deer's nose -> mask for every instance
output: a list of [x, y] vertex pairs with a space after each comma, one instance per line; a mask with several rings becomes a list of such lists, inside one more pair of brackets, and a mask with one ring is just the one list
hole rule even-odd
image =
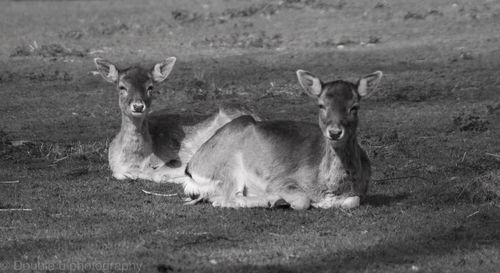
[[145, 107], [146, 106], [142, 103], [133, 103], [132, 106], [133, 111], [136, 112], [142, 113], [144, 111]]
[[343, 136], [343, 129], [341, 128], [329, 128], [328, 131], [328, 135], [331, 140], [340, 140]]

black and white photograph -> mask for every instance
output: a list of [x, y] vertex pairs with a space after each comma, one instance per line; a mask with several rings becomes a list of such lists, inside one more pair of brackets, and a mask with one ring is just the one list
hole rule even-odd
[[337, 273], [500, 273], [500, 1], [496, 0], [101, 0], [1, 0], [0, 13], [0, 272], [67, 273], [80, 272], [129, 273], [205, 272], [250, 273], [332, 272]]

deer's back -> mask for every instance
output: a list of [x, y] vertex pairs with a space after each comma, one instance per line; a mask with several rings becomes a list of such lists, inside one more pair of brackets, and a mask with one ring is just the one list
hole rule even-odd
[[246, 169], [265, 180], [272, 180], [277, 177], [299, 172], [306, 176], [315, 176], [324, 151], [322, 134], [318, 126], [310, 123], [289, 121], [270, 121], [258, 122], [249, 116], [242, 116], [230, 122], [223, 127], [198, 150], [189, 164], [189, 171], [206, 178], [222, 179], [230, 175], [224, 171], [233, 169], [226, 166], [236, 164], [240, 155]]
[[154, 112], [148, 117], [149, 129], [153, 144], [154, 154], [164, 162], [169, 162], [181, 159], [180, 158], [179, 153], [183, 144], [193, 132], [193, 128], [198, 124], [207, 118], [207, 116], [183, 116], [175, 114], [171, 114], [162, 112]]

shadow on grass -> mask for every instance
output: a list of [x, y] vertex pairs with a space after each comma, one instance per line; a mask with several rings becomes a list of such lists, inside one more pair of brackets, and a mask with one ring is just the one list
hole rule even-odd
[[365, 206], [366, 205], [370, 205], [376, 207], [384, 206], [388, 206], [394, 203], [400, 202], [408, 198], [410, 194], [406, 193], [402, 193], [393, 196], [378, 194], [372, 195], [368, 195], [364, 201]]
[[[442, 226], [443, 232], [431, 233], [423, 233], [407, 236], [403, 239], [389, 240], [385, 243], [371, 246], [365, 249], [350, 249], [343, 251], [333, 251], [325, 255], [312, 255], [301, 258], [296, 262], [288, 265], [268, 265], [262, 266], [246, 265], [227, 267], [222, 266], [209, 269], [205, 272], [364, 272], [373, 270], [384, 272], [385, 265], [391, 267], [405, 265], [409, 268], [414, 264], [420, 264], [424, 261], [431, 262], [457, 251], [464, 253], [481, 249], [485, 247], [492, 247], [500, 245], [500, 225], [498, 212], [483, 214], [468, 222], [463, 223], [454, 227]], [[496, 261], [480, 260], [480, 264], [484, 264], [483, 271], [493, 270]], [[449, 266], [456, 267], [451, 260]]]

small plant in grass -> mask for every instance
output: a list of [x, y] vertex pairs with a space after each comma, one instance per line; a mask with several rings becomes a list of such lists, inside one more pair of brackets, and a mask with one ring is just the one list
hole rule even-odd
[[0, 129], [0, 155], [2, 155], [7, 152], [7, 146], [10, 142], [10, 139], [7, 133], [1, 128]]
[[2, 130], [0, 127], [0, 142], [2, 145], [7, 143], [10, 140], [7, 133], [6, 133], [3, 128]]
[[457, 114], [453, 119], [453, 124], [456, 129], [460, 131], [466, 131], [483, 132], [488, 130], [489, 122], [484, 116], [474, 112], [469, 111], [465, 111]]
[[0, 82], [12, 82], [14, 79], [14, 73], [13, 73], [9, 71], [2, 71], [4, 72], [0, 72]]
[[196, 69], [193, 73], [193, 80], [189, 81], [186, 87], [187, 89], [185, 92], [190, 99], [195, 100], [201, 101], [219, 98], [223, 96], [231, 96], [232, 92], [223, 90], [218, 87], [213, 79], [209, 80], [206, 79], [205, 70]]
[[471, 180], [465, 180], [461, 182], [456, 183], [452, 192], [455, 192], [455, 201], [467, 201], [473, 203], [478, 203], [490, 201], [500, 198], [500, 173], [497, 171], [493, 171], [477, 177]]
[[[96, 24], [89, 27], [88, 29], [88, 33], [94, 36], [111, 36], [117, 34], [123, 34], [129, 31], [130, 31], [131, 27], [128, 25], [122, 22], [118, 21], [111, 23], [105, 23], [101, 22], [100, 24]], [[69, 33], [68, 35], [79, 35], [77, 34], [73, 34]]]
[[59, 35], [60, 38], [64, 38], [76, 40], [80, 40], [84, 35], [84, 32], [80, 30], [70, 30], [60, 34]]
[[496, 170], [497, 171], [492, 171], [480, 176], [475, 179], [476, 182], [480, 183], [486, 194], [487, 195], [493, 195], [496, 199], [500, 200], [500, 171]]
[[176, 9], [171, 12], [171, 14], [174, 19], [182, 24], [190, 23], [203, 19], [201, 15], [196, 12], [192, 12], [188, 10], [184, 9]]
[[189, 82], [187, 87], [188, 89], [186, 92], [191, 99], [196, 100], [204, 100], [208, 99], [209, 95], [209, 90], [210, 86], [206, 80], [205, 79], [205, 71], [203, 70], [195, 70], [193, 73], [193, 79]]
[[408, 11], [404, 16], [403, 18], [405, 21], [410, 19], [417, 20], [424, 20], [426, 17], [426, 15], [415, 12]]

